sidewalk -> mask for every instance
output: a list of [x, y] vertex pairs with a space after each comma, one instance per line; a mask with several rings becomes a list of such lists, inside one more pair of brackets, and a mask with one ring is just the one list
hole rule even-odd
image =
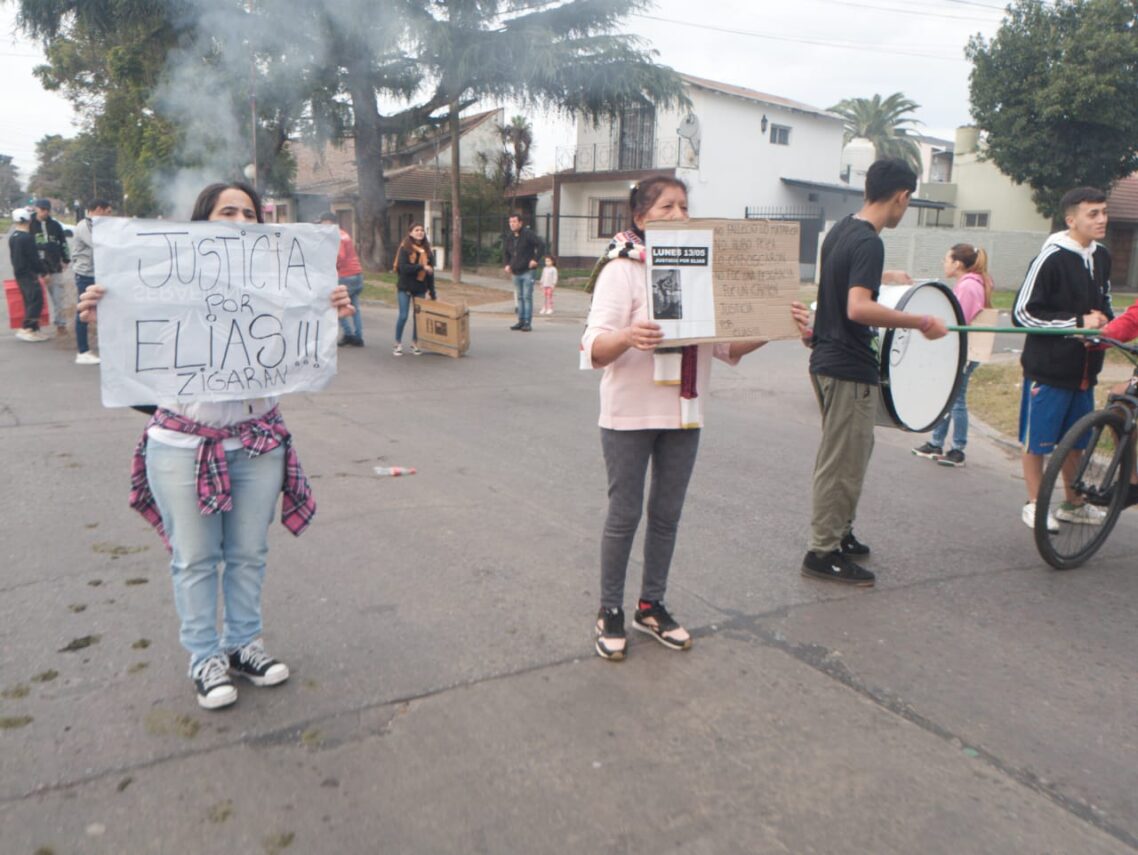
[[[512, 282], [503, 274], [495, 275], [463, 271], [462, 276], [462, 284], [503, 291], [503, 299], [499, 301], [470, 306], [471, 312], [481, 314], [514, 314], [515, 308]], [[570, 318], [584, 320], [587, 316], [591, 299], [591, 295], [575, 288], [560, 286], [554, 292], [555, 318]], [[535, 305], [534, 313], [535, 319], [548, 317], [538, 315], [538, 310], [542, 304], [543, 297], [540, 285], [535, 285], [534, 301]], [[441, 282], [450, 282], [450, 271], [440, 271], [436, 278]]]

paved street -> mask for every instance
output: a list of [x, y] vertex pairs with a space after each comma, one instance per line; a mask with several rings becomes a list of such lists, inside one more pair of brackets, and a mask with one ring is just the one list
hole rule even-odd
[[[818, 424], [801, 345], [780, 342], [713, 372], [704, 436], [680, 531], [668, 605], [696, 634], [694, 650], [678, 655], [635, 633], [627, 661], [604, 663], [591, 653], [605, 480], [596, 425], [598, 375], [576, 369], [583, 300], [567, 293], [563, 311], [520, 334], [495, 304], [474, 314], [468, 358], [390, 356], [394, 310], [365, 307], [365, 349], [341, 349], [338, 378], [324, 394], [290, 396], [282, 406], [321, 507], [315, 524], [298, 540], [274, 523], [265, 596], [267, 645], [292, 668], [290, 682], [269, 690], [243, 685], [236, 707], [211, 714], [196, 706], [179, 644], [165, 555], [157, 536], [126, 505], [129, 458], [145, 417], [100, 407], [97, 368], [76, 366], [68, 344], [28, 344], [0, 334], [0, 449], [6, 481], [0, 532], [0, 853], [681, 853], [1122, 853], [1138, 851], [1138, 572], [1138, 513], [1127, 514], [1093, 566], [1062, 574], [1043, 565], [1019, 516], [1023, 490], [1015, 458], [974, 431], [966, 469], [949, 470], [911, 456], [915, 436], [880, 428], [856, 533], [873, 546], [877, 588], [852, 591], [801, 578]], [[374, 465], [416, 466], [415, 477], [377, 478]], [[627, 601], [636, 594], [640, 560], [634, 551]]]

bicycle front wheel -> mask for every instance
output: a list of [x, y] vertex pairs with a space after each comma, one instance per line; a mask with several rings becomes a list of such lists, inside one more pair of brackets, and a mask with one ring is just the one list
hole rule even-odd
[[[1034, 534], [1037, 548], [1042, 558], [1055, 569], [1065, 570], [1080, 566], [1095, 554], [1111, 533], [1125, 502], [1130, 473], [1134, 467], [1134, 452], [1125, 429], [1125, 414], [1116, 409], [1091, 412], [1077, 421], [1062, 438], [1050, 458], [1044, 471], [1037, 500]], [[1086, 448], [1076, 452], [1077, 460], [1070, 486], [1076, 506], [1085, 503], [1091, 507], [1082, 513], [1063, 504], [1067, 501], [1066, 485], [1062, 473], [1064, 462], [1084, 437], [1088, 438]]]

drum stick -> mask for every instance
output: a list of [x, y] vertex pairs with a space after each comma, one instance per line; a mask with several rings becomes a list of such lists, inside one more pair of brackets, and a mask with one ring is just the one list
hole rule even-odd
[[1009, 333], [1033, 335], [1070, 336], [1101, 336], [1103, 331], [1096, 329], [1074, 328], [1055, 329], [1012, 327], [947, 325], [948, 331], [975, 333]]

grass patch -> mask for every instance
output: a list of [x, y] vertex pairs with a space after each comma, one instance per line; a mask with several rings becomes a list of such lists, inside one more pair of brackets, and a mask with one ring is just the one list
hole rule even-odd
[[398, 279], [397, 275], [391, 272], [369, 273], [364, 273], [364, 288], [360, 295], [361, 299], [376, 300], [393, 304], [397, 302], [396, 287]]
[[0, 717], [0, 730], [17, 729], [25, 726], [33, 722], [33, 717], [24, 715], [26, 716], [16, 716]]
[[[1018, 291], [1006, 291], [998, 290], [993, 292], [992, 299], [993, 307], [1001, 310], [1010, 311], [1014, 305]], [[1134, 301], [1138, 294], [1123, 292], [1112, 292], [1112, 303], [1117, 313], [1123, 311]]]

